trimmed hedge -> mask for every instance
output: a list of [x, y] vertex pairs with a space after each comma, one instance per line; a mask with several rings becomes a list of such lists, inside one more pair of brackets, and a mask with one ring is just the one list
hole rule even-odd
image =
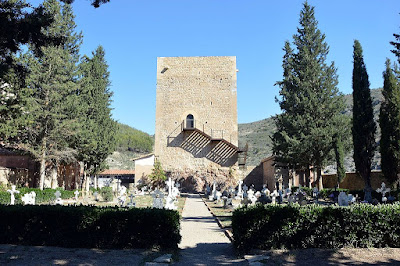
[[[21, 188], [17, 188], [17, 190], [21, 192], [17, 194], [13, 194], [15, 195], [15, 204], [21, 204], [23, 203], [21, 199], [21, 198], [24, 194], [29, 193], [33, 190], [36, 194], [36, 204], [45, 203], [47, 203], [55, 200], [56, 198], [55, 193], [57, 190], [61, 192], [61, 198], [64, 199], [69, 199], [74, 197], [74, 191], [70, 191], [62, 189], [63, 188], [53, 189], [47, 189], [41, 190], [37, 188], [29, 188], [23, 187]], [[10, 193], [5, 190], [4, 191], [0, 191], [0, 204], [10, 204], [11, 198], [11, 197]]]
[[361, 204], [348, 207], [309, 205], [302, 207], [297, 204], [293, 205], [258, 205], [251, 207], [238, 209], [233, 212], [232, 223], [234, 242], [235, 247], [242, 253], [252, 249], [262, 249], [285, 248], [289, 249], [308, 248], [331, 248], [354, 247], [400, 247], [400, 204], [374, 206], [367, 204]]
[[181, 239], [180, 233], [179, 212], [170, 210], [147, 208], [131, 208], [80, 206], [8, 206], [0, 205], [0, 236], [0, 244], [34, 245], [85, 248], [111, 248], [115, 249], [130, 248], [151, 248], [156, 247], [164, 249], [176, 248]]

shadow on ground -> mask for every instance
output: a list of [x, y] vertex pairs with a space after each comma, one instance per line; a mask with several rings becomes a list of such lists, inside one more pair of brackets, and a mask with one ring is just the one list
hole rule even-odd
[[173, 265], [248, 265], [245, 259], [239, 258], [236, 257], [232, 244], [228, 243], [200, 243], [193, 247], [187, 247], [181, 250], [180, 251], [179, 261]]
[[262, 254], [270, 257], [262, 261], [260, 261], [266, 265], [298, 265], [302, 266], [311, 265], [390, 265], [400, 265], [400, 249], [340, 249], [336, 250], [326, 249], [304, 249], [302, 250], [276, 250], [263, 252]]

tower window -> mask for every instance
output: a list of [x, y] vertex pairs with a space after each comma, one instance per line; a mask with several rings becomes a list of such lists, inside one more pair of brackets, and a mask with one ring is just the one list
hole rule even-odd
[[186, 120], [186, 127], [189, 128], [194, 128], [194, 116], [192, 114], [188, 114], [190, 115], [187, 115]]

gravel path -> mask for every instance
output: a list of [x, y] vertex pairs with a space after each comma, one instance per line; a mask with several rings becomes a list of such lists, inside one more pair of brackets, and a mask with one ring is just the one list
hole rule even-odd
[[190, 194], [186, 200], [182, 215], [181, 231], [182, 239], [179, 248], [181, 249], [179, 262], [174, 265], [248, 265], [244, 259], [236, 259], [234, 252], [233, 247], [230, 241], [219, 227], [214, 218], [203, 202], [199, 195]]

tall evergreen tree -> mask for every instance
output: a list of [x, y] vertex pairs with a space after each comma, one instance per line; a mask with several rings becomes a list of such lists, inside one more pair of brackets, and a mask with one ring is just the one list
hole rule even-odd
[[[56, 176], [58, 163], [62, 161], [74, 160], [75, 153], [69, 146], [73, 136], [78, 131], [79, 125], [75, 115], [78, 95], [77, 78], [77, 65], [79, 58], [79, 46], [81, 42], [81, 34], [75, 33], [74, 15], [70, 6], [61, 4], [56, 0], [46, 0], [43, 5], [47, 14], [54, 18], [51, 26], [41, 29], [45, 35], [53, 37], [62, 36], [64, 41], [57, 45], [53, 45], [37, 47], [30, 47], [30, 52], [25, 58], [30, 69], [30, 73], [27, 84], [32, 93], [32, 99], [28, 106], [28, 111], [31, 116], [32, 121], [29, 128], [28, 148], [31, 152], [40, 162], [40, 180], [39, 187], [43, 190], [46, 171], [46, 163], [53, 162], [53, 180]], [[40, 50], [39, 55], [35, 56], [32, 50]]]
[[288, 163], [291, 167], [308, 169], [310, 165], [317, 169], [318, 180], [321, 180], [321, 171], [327, 161], [332, 158], [332, 150], [334, 142], [334, 136], [344, 132], [338, 132], [341, 123], [346, 123], [343, 119], [344, 103], [343, 98], [338, 94], [336, 69], [333, 62], [329, 65], [325, 61], [330, 48], [325, 41], [325, 35], [321, 33], [314, 15], [314, 9], [306, 1], [300, 15], [300, 26], [296, 33], [293, 37], [294, 50], [287, 41], [284, 47], [285, 54], [283, 60], [284, 79], [277, 83], [280, 87], [281, 100], [278, 101], [283, 112], [275, 117], [277, 131], [273, 137], [273, 150], [279, 161]]
[[[381, 157], [381, 163], [382, 171], [386, 179], [388, 179], [391, 183], [397, 181], [400, 170], [400, 84], [391, 68], [390, 60], [386, 60], [386, 69], [383, 74], [384, 80], [383, 92], [382, 92], [384, 99], [381, 105], [379, 120], [381, 131], [380, 149]], [[395, 65], [395, 71], [397, 68]]]
[[353, 75], [352, 79], [353, 95], [353, 120], [352, 133], [353, 135], [354, 159], [356, 170], [364, 180], [365, 186], [365, 201], [372, 202], [371, 190], [372, 191], [370, 178], [372, 161], [376, 147], [375, 139], [376, 129], [376, 125], [374, 120], [373, 109], [369, 85], [368, 75], [364, 61], [362, 48], [358, 40], [354, 40], [353, 67]]
[[344, 150], [344, 145], [342, 140], [340, 136], [336, 135], [334, 138], [334, 148], [336, 161], [337, 171], [337, 175], [338, 187], [341, 182], [345, 177], [346, 174], [344, 164], [344, 159], [345, 155]]
[[111, 116], [111, 101], [112, 93], [109, 88], [110, 84], [109, 77], [108, 66], [105, 59], [105, 51], [100, 45], [93, 54], [92, 59], [84, 55], [80, 68], [81, 77], [79, 94], [80, 98], [81, 114], [80, 113], [82, 129], [81, 133], [78, 137], [76, 145], [79, 152], [79, 160], [84, 163], [84, 171], [90, 174], [95, 174], [105, 168], [104, 162], [108, 155], [112, 153], [115, 148], [115, 134], [118, 126]]

